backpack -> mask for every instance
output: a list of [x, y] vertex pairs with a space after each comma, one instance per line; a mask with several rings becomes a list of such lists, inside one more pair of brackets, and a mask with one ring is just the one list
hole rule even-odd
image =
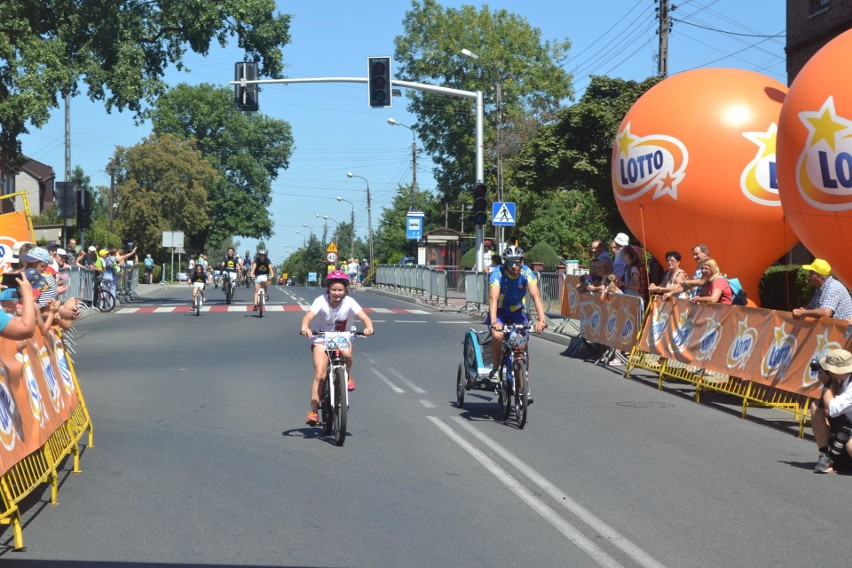
[[732, 299], [732, 304], [737, 305], [747, 305], [747, 295], [740, 282], [738, 278], [727, 278], [727, 280], [731, 289], [733, 298]]

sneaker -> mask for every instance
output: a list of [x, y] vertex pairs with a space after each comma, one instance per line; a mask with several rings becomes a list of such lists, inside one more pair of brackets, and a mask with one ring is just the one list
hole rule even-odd
[[822, 473], [822, 474], [834, 472], [833, 463], [829, 456], [824, 453], [820, 453], [820, 456], [818, 462], [814, 468], [814, 473]]
[[306, 418], [306, 424], [310, 426], [316, 426], [318, 423], [318, 414], [315, 412], [308, 412]]
[[347, 387], [348, 391], [354, 391], [355, 389], [355, 384], [354, 379], [350, 376], [349, 375], [347, 383]]
[[495, 369], [492, 369], [488, 376], [489, 380], [493, 383], [499, 383], [499, 369], [497, 368], [493, 368]]
[[258, 310], [258, 306], [255, 304], [252, 309], [252, 311], [256, 311]]

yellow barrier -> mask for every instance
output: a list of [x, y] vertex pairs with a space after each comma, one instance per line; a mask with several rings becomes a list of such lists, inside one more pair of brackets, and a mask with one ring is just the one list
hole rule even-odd
[[[54, 347], [54, 356], [60, 371], [62, 381], [70, 380], [74, 386], [67, 389], [76, 395], [76, 404], [70, 411], [67, 419], [49, 435], [46, 441], [34, 451], [13, 464], [0, 478], [0, 493], [3, 510], [0, 514], [0, 524], [13, 525], [15, 551], [24, 549], [21, 515], [19, 505], [24, 498], [45, 483], [49, 483], [51, 487], [50, 503], [56, 506], [59, 486], [58, 469], [67, 456], [73, 456], [73, 473], [80, 473], [79, 462], [80, 452], [79, 441], [85, 433], [89, 432], [88, 447], [93, 447], [93, 430], [91, 418], [85, 403], [72, 362], [66, 351], [57, 344]], [[20, 402], [27, 404], [27, 401], [16, 401], [16, 408]], [[40, 381], [37, 386], [44, 386]]]

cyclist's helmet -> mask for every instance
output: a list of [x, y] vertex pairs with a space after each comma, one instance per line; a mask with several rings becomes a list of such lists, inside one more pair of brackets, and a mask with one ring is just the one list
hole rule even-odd
[[261, 256], [266, 256], [267, 254], [267, 250], [265, 249], [262, 249], [258, 250], [258, 255]]
[[350, 281], [347, 273], [341, 270], [334, 270], [327, 274], [326, 283], [327, 285], [331, 285], [334, 281], [339, 281], [343, 283], [345, 287], [348, 287]]
[[504, 261], [511, 260], [522, 260], [524, 257], [524, 253], [523, 249], [518, 246], [508, 246], [504, 251], [502, 256]]

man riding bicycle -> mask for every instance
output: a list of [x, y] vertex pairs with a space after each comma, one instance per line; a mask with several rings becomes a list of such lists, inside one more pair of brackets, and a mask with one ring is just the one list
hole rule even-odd
[[503, 326], [507, 324], [527, 323], [523, 302], [527, 292], [531, 297], [535, 306], [537, 319], [534, 327], [535, 333], [540, 333], [545, 327], [545, 314], [538, 286], [537, 276], [524, 262], [524, 252], [519, 246], [510, 246], [503, 253], [503, 264], [491, 270], [489, 274], [489, 314], [485, 324], [490, 328], [492, 336], [491, 348], [494, 367], [490, 374], [491, 382], [496, 382], [502, 353], [504, 333]]
[[274, 278], [274, 269], [271, 262], [267, 257], [267, 253], [266, 249], [260, 249], [251, 269], [251, 277], [255, 279], [255, 283], [254, 304], [253, 311], [257, 311], [258, 307], [258, 292], [261, 286], [263, 286], [265, 293], [268, 289], [268, 285], [269, 279]]
[[235, 254], [235, 250], [233, 247], [229, 247], [225, 258], [219, 265], [222, 276], [229, 279], [233, 288], [237, 287], [237, 277], [239, 272], [242, 267], [242, 259]]

